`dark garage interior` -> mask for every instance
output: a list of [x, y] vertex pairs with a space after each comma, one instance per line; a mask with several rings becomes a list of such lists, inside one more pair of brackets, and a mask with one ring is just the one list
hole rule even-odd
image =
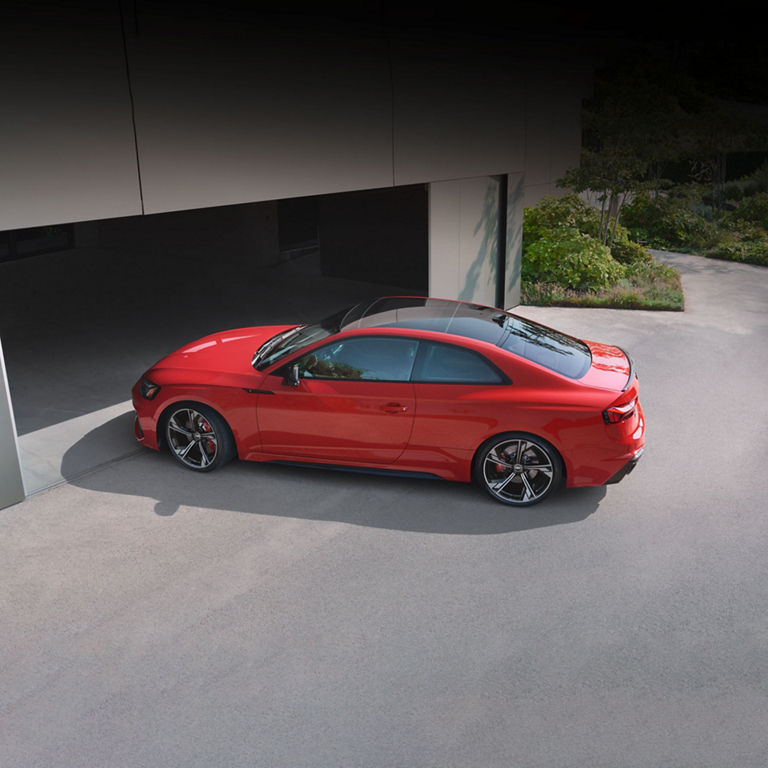
[[[59, 455], [72, 440], [72, 421], [127, 402], [134, 380], [157, 359], [183, 343], [218, 330], [257, 324], [312, 321], [362, 299], [393, 292], [427, 293], [427, 187], [414, 186], [113, 219], [3, 233], [0, 255], [0, 330], [27, 485], [45, 485], [44, 478], [33, 479], [34, 464], [56, 466]], [[128, 441], [118, 440], [119, 445], [133, 449], [129, 412], [122, 421]]]

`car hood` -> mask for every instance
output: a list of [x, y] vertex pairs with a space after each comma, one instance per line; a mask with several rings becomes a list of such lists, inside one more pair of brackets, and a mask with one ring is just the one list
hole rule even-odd
[[626, 390], [634, 376], [632, 363], [627, 354], [620, 347], [584, 340], [588, 346], [592, 357], [591, 367], [581, 381], [587, 385], [620, 392]]
[[209, 335], [192, 342], [171, 353], [153, 366], [153, 370], [164, 369], [206, 371], [221, 373], [244, 374], [252, 376], [254, 372], [251, 362], [254, 354], [263, 343], [277, 334], [295, 326], [289, 325], [251, 327], [230, 330]]

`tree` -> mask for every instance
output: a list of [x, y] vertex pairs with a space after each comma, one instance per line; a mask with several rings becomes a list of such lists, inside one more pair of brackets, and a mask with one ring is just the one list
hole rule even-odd
[[662, 177], [665, 164], [679, 156], [678, 128], [681, 109], [675, 91], [671, 86], [668, 73], [646, 59], [617, 62], [598, 73], [594, 95], [583, 107], [583, 143], [579, 167], [567, 172], [558, 185], [596, 197], [601, 213], [599, 237], [603, 243], [610, 243], [615, 233], [622, 206], [629, 196], [648, 189], [660, 189], [666, 185]]
[[674, 57], [662, 58], [646, 49], [638, 49], [612, 61], [597, 72], [593, 97], [585, 103], [583, 111], [583, 137], [580, 167], [567, 172], [558, 185], [595, 197], [601, 212], [600, 236], [603, 243], [611, 243], [622, 207], [628, 197], [644, 192], [658, 192], [671, 185], [663, 176], [670, 163], [688, 162], [695, 179], [711, 184], [711, 203], [714, 217], [722, 210], [728, 155], [734, 152], [765, 151], [768, 147], [768, 127], [734, 109], [733, 105], [709, 93], [684, 69], [676, 66]]
[[724, 189], [727, 178], [727, 161], [729, 155], [736, 152], [753, 151], [765, 151], [768, 146], [768, 127], [747, 115], [740, 114], [737, 109], [727, 103], [711, 100], [702, 111], [688, 115], [683, 132], [687, 151], [690, 155], [691, 166], [698, 179], [711, 185], [710, 204], [714, 218], [722, 212], [724, 200]]

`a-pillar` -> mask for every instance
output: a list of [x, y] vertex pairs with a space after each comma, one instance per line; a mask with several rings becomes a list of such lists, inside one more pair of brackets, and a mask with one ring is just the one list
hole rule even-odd
[[523, 174], [517, 173], [433, 182], [429, 186], [429, 295], [436, 297], [457, 299], [506, 308], [519, 305], [522, 240], [523, 190]]
[[1, 342], [0, 343], [0, 509], [24, 500], [24, 490], [17, 436]]

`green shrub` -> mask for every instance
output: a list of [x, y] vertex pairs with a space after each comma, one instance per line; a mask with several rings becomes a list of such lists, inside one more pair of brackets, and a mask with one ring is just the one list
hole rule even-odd
[[628, 231], [625, 227], [619, 225], [615, 235], [610, 244], [610, 251], [613, 258], [620, 263], [629, 265], [631, 264], [652, 261], [652, 257], [645, 247], [630, 239]]
[[561, 226], [550, 230], [542, 231], [534, 242], [528, 242], [523, 251], [522, 276], [523, 280], [545, 283], [557, 283], [561, 286], [574, 289], [595, 290], [604, 288], [624, 275], [624, 267], [611, 257], [610, 250], [591, 236], [572, 227]]
[[759, 226], [768, 231], [768, 192], [761, 192], [742, 200], [738, 205], [735, 210], [729, 213], [728, 220], [742, 220]]
[[768, 237], [761, 240], [754, 240], [746, 241], [736, 240], [728, 242], [723, 242], [714, 247], [704, 251], [704, 255], [711, 258], [768, 266]]
[[648, 243], [651, 247], [693, 249], [711, 246], [717, 241], [717, 228], [701, 216], [693, 212], [684, 200], [666, 197], [650, 197], [642, 194], [622, 209], [622, 222], [629, 230], [631, 237]]
[[768, 236], [768, 231], [760, 225], [750, 221], [733, 217], [733, 214], [723, 219], [724, 228], [721, 230], [718, 244], [723, 240], [729, 240], [734, 238], [747, 241], [752, 240], [758, 240]]
[[671, 282], [679, 287], [680, 277], [679, 272], [674, 268], [657, 261], [651, 257], [647, 260], [637, 261], [629, 265], [625, 269], [625, 278], [630, 282], [654, 280], [665, 282]]
[[742, 220], [729, 222], [729, 229], [722, 229], [717, 243], [703, 251], [704, 256], [711, 258], [768, 266], [768, 233], [759, 226]]
[[744, 196], [743, 186], [737, 182], [731, 182], [724, 186], [723, 194], [725, 199], [738, 202], [742, 200]]
[[[600, 212], [575, 194], [570, 194], [560, 198], [545, 197], [533, 208], [526, 209], [525, 214], [524, 239], [524, 248], [544, 236], [548, 236], [551, 231], [562, 228], [572, 228], [597, 240], [600, 228]], [[630, 239], [628, 228], [618, 224], [609, 245], [611, 256], [621, 263], [631, 263], [652, 258], [644, 247]]]
[[600, 217], [599, 211], [589, 205], [575, 194], [570, 194], [560, 198], [546, 197], [542, 198], [535, 207], [525, 209], [524, 216], [524, 247], [558, 228], [571, 228], [596, 237], [599, 231]]
[[744, 197], [749, 196], [764, 192], [768, 192], [768, 161], [765, 161], [762, 166], [752, 173], [741, 180], [744, 191]]

